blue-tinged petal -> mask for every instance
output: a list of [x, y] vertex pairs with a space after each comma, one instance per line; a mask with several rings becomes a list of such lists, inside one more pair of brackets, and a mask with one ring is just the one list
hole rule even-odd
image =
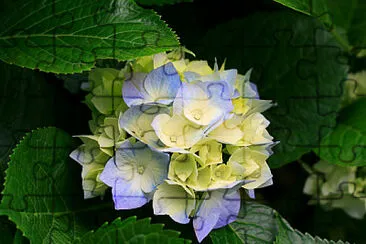
[[241, 97], [246, 98], [255, 99], [259, 99], [259, 96], [256, 85], [254, 83], [250, 82], [250, 78], [252, 70], [253, 69], [249, 69], [244, 76], [240, 75], [238, 75], [236, 80], [235, 87], [238, 91]]
[[148, 198], [144, 195], [139, 184], [141, 175], [135, 174], [134, 165], [127, 162], [117, 162], [113, 156], [107, 163], [103, 171], [100, 175], [100, 180], [112, 188], [113, 199], [115, 204], [115, 209], [131, 209], [140, 207], [148, 202]]
[[125, 80], [123, 84], [122, 90], [122, 94], [124, 101], [127, 105], [129, 107], [135, 105], [139, 105], [145, 103], [145, 102], [147, 95], [145, 90], [144, 89], [143, 83], [145, 79], [147, 74], [143, 73], [139, 73], [135, 72], [136, 73], [131, 73], [131, 77], [130, 78]]
[[240, 209], [240, 195], [239, 191], [219, 190], [215, 190], [205, 195], [203, 200], [199, 208], [193, 221], [193, 224], [198, 241], [200, 242], [209, 234], [211, 230], [216, 228], [220, 228], [236, 220], [238, 214]]
[[230, 111], [234, 108], [231, 102], [231, 90], [228, 84], [224, 81], [220, 80], [221, 81], [216, 81], [198, 82], [197, 84], [203, 89], [204, 89], [210, 99], [211, 100], [217, 104], [221, 104], [223, 110]]
[[153, 197], [153, 207], [155, 215], [168, 215], [175, 221], [182, 224], [186, 224], [190, 221], [189, 217], [191, 212], [195, 209], [195, 198], [191, 195], [186, 192], [182, 187], [176, 184], [169, 184], [165, 182], [159, 186]]
[[97, 143], [96, 146], [94, 148], [86, 146], [87, 145], [83, 144], [76, 149], [74, 150], [70, 153], [70, 157], [81, 165], [87, 165], [93, 163], [100, 153], [101, 151]]
[[228, 92], [229, 93], [231, 99], [234, 96], [235, 92], [235, 85], [237, 77], [237, 70], [235, 69], [229, 69], [231, 70], [217, 71], [209, 75], [206, 75], [199, 78], [200, 81], [207, 82], [213, 82], [218, 81], [225, 82], [227, 86]]
[[218, 221], [219, 217], [220, 214], [216, 211], [215, 210], [217, 209], [211, 209], [208, 211], [206, 210], [201, 213], [193, 219], [193, 225], [198, 242], [201, 242], [211, 231], [214, 227]]
[[121, 176], [122, 175], [117, 176], [125, 180], [127, 175], [128, 175], [134, 178], [130, 181], [133, 181], [135, 185], [139, 187], [146, 193], [148, 193], [152, 191], [167, 178], [168, 172], [168, 166], [170, 159], [169, 154], [153, 150], [147, 145], [140, 142], [139, 141], [133, 144], [132, 144], [127, 140], [117, 149], [116, 156], [117, 165], [119, 171], [123, 170], [128, 167], [132, 167], [133, 173], [125, 173]]
[[227, 70], [220, 72], [220, 76], [221, 80], [225, 81], [228, 85], [229, 90], [231, 97], [233, 97], [235, 93], [235, 85], [237, 74], [237, 70], [235, 69], [229, 69], [231, 70]]
[[154, 102], [158, 103], [167, 104], [171, 103], [175, 97], [180, 86], [181, 82], [179, 75], [177, 71], [172, 63], [168, 63], [154, 70], [148, 74], [144, 82], [144, 88], [149, 97], [145, 98], [149, 101], [146, 102]]
[[169, 109], [164, 107], [160, 107], [155, 105], [140, 105], [131, 107], [126, 111], [120, 115], [119, 122], [120, 127], [127, 131], [131, 135], [143, 142], [155, 148], [158, 148], [162, 146], [160, 141], [153, 128], [151, 125], [152, 122], [155, 117], [160, 114], [169, 114]]
[[183, 113], [186, 118], [196, 124], [206, 126], [214, 124], [227, 114], [232, 111], [233, 107], [227, 84], [223, 81], [211, 82], [199, 82], [192, 83], [183, 83], [177, 94], [177, 96], [173, 104], [173, 111], [175, 114], [179, 114]]
[[252, 83], [253, 82], [248, 82], [251, 90], [252, 90], [254, 94], [255, 94], [254, 99], [259, 99], [259, 95], [258, 90], [256, 84]]
[[112, 191], [116, 209], [127, 209], [136, 208], [141, 206], [148, 202], [150, 198], [148, 193], [152, 192], [153, 190], [167, 178], [168, 165], [169, 161], [169, 154], [164, 153], [153, 150], [145, 144], [138, 142], [133, 144], [128, 140], [121, 143], [116, 152], [115, 157], [112, 157], [107, 163], [103, 171], [100, 175], [100, 180], [109, 186], [113, 188]]
[[[151, 192], [156, 189], [157, 186], [162, 183], [167, 179], [168, 171], [168, 167], [170, 159], [169, 154], [153, 150], [148, 148], [143, 152], [136, 152], [141, 154], [138, 159], [142, 162], [141, 163], [137, 172], [142, 174], [141, 181], [141, 189], [147, 193]], [[145, 152], [150, 151], [149, 154]]]
[[189, 71], [190, 72], [184, 72], [184, 81], [189, 83], [192, 82], [200, 80], [200, 78], [201, 76], [197, 73]]
[[231, 192], [230, 190], [226, 191], [220, 191], [225, 193], [222, 195], [223, 201], [221, 201], [222, 205], [220, 214], [219, 219], [215, 226], [214, 225], [214, 229], [220, 228], [235, 221], [239, 213], [241, 199], [240, 194], [238, 190]]
[[112, 191], [114, 203], [115, 203], [115, 209], [119, 210], [120, 209], [133, 209], [138, 208], [146, 204], [150, 200], [143, 192], [140, 187], [139, 187], [135, 185], [135, 181], [127, 181], [127, 182], [119, 178], [117, 178], [114, 183]]
[[248, 196], [252, 199], [255, 199], [255, 193], [254, 189], [246, 189], [246, 192]]
[[140, 73], [136, 73], [132, 75], [131, 79], [125, 81], [123, 87], [123, 97], [125, 101], [128, 106], [136, 105], [153, 103], [168, 104], [172, 102], [175, 97], [178, 90], [181, 84], [180, 77], [172, 63], [168, 63], [153, 70], [148, 74], [144, 78], [144, 74]]
[[113, 158], [109, 159], [103, 171], [100, 175], [100, 180], [104, 182], [107, 186], [114, 187], [116, 179], [120, 178], [122, 180], [126, 182], [129, 182], [135, 180], [136, 178], [135, 172], [133, 164], [128, 162], [129, 161], [122, 162], [119, 160], [117, 161], [115, 157], [111, 157]]

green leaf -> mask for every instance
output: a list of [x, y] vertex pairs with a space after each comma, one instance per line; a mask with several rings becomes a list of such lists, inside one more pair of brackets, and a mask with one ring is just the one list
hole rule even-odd
[[5, 7], [1, 13], [0, 42], [0, 59], [7, 62], [33, 69], [57, 73], [73, 73], [92, 69], [97, 59], [108, 59], [127, 60], [176, 48], [179, 44], [176, 36], [153, 10], [146, 10], [138, 6], [131, 0], [102, 0], [98, 1], [78, 0], [44, 1], [19, 0]]
[[317, 237], [312, 237], [310, 234], [306, 233], [304, 234], [298, 231], [299, 230], [295, 230], [282, 218], [277, 218], [277, 224], [279, 228], [279, 232], [274, 243], [275, 244], [294, 244], [292, 243], [301, 244], [344, 244], [349, 242], [338, 241], [336, 242], [331, 240], [331, 241]]
[[82, 211], [86, 211], [92, 207], [96, 208], [99, 206], [92, 206], [90, 201], [86, 203], [82, 198], [81, 184], [80, 179], [80, 170], [77, 164], [71, 161], [68, 155], [73, 148], [72, 137], [61, 130], [52, 127], [48, 128], [39, 129], [27, 134], [14, 150], [6, 173], [6, 177], [4, 189], [2, 193], [3, 197], [0, 206], [0, 214], [8, 216], [32, 243], [69, 243], [79, 236], [87, 232], [92, 221], [91, 215], [92, 211], [87, 212], [87, 216], [82, 215]]
[[0, 192], [3, 188], [5, 172], [11, 151], [15, 146], [19, 139], [23, 136], [25, 132], [30, 131], [30, 129], [48, 125], [53, 125], [55, 122], [55, 112], [54, 108], [55, 94], [55, 87], [48, 83], [45, 79], [42, 73], [26, 69], [23, 69], [13, 65], [9, 65], [0, 61], [0, 71], [2, 78], [0, 84], [1, 103], [0, 108], [1, 119], [0, 128], [0, 141], [1, 145], [0, 150]]
[[231, 223], [225, 227], [212, 231], [210, 234], [213, 244], [233, 243], [236, 244], [242, 243], [251, 244], [251, 243], [260, 244], [273, 243], [274, 240], [278, 231], [276, 224], [276, 218], [278, 214], [276, 211], [267, 206], [251, 202], [244, 202], [241, 207], [237, 220]]
[[270, 167], [278, 167], [295, 160], [319, 144], [322, 136], [319, 132], [322, 127], [331, 127], [335, 125], [336, 112], [339, 108], [340, 96], [342, 92], [341, 85], [347, 73], [347, 65], [339, 59], [343, 51], [330, 33], [322, 28], [322, 24], [310, 17], [291, 11], [271, 13], [259, 13], [240, 20], [234, 20], [218, 26], [207, 33], [196, 49], [190, 48], [201, 57], [213, 60], [216, 56], [220, 62], [226, 59], [226, 68], [238, 69], [239, 73], [245, 74], [248, 69], [253, 68], [251, 81], [257, 84], [261, 99], [273, 100], [279, 105], [270, 109], [264, 114], [271, 123], [269, 131], [276, 141], [280, 141], [279, 145], [274, 147], [274, 154], [269, 158]]
[[149, 6], [156, 5], [160, 6], [165, 5], [171, 5], [183, 2], [193, 2], [193, 0], [136, 0], [136, 2], [142, 5]]
[[330, 25], [331, 23], [331, 16], [329, 16], [328, 8], [327, 4], [327, 0], [319, 0], [315, 1], [311, 0], [274, 0], [274, 1], [279, 3], [294, 10], [298, 11], [305, 14], [314, 16], [319, 18], [323, 18], [324, 22]]
[[90, 243], [190, 243], [190, 241], [180, 238], [179, 237], [180, 233], [176, 231], [167, 230], [163, 230], [163, 224], [150, 224], [150, 218], [146, 218], [141, 220], [136, 221], [136, 217], [134, 216], [126, 219], [122, 221], [118, 218], [109, 224], [107, 223], [103, 224], [100, 228], [95, 231], [91, 231], [87, 233], [75, 242], [80, 244], [85, 243], [85, 244]]
[[366, 166], [366, 98], [363, 98], [346, 107], [341, 111], [337, 125], [330, 134], [323, 138], [318, 148], [314, 149], [314, 152], [318, 154], [320, 158], [329, 162], [345, 166]]
[[[323, 21], [326, 25], [330, 27], [332, 32], [348, 51], [350, 47], [347, 42], [348, 38], [350, 43], [355, 49], [359, 49], [360, 50], [365, 47], [366, 43], [366, 27], [365, 29], [366, 19], [364, 14], [366, 11], [366, 3], [362, 0], [352, 0], [348, 1], [340, 0], [295, 0], [297, 1], [289, 0], [275, 0], [275, 1], [295, 10], [316, 17]], [[347, 35], [342, 34], [343, 29], [347, 31]]]

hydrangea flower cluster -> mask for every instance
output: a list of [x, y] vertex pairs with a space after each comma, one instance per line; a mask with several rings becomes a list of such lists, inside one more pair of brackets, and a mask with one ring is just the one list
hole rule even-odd
[[191, 218], [198, 240], [202, 241], [212, 229], [223, 227], [235, 220], [240, 208], [240, 188], [244, 188], [250, 197], [254, 198], [254, 189], [272, 185], [272, 175], [266, 161], [272, 153], [271, 148], [275, 144], [266, 129], [270, 123], [261, 113], [272, 106], [271, 101], [260, 99], [255, 85], [249, 81], [251, 70], [244, 75], [238, 74], [236, 69], [225, 70], [224, 65], [219, 69], [217, 63], [212, 70], [206, 61], [190, 61], [184, 58], [182, 50], [143, 57], [128, 63], [123, 70], [105, 69], [95, 69], [90, 74], [90, 82], [82, 86], [90, 91], [85, 101], [93, 112], [93, 118], [89, 124], [93, 135], [79, 136], [84, 143], [69, 155], [83, 166], [82, 174], [85, 197], [103, 196], [106, 189], [111, 186], [115, 209], [132, 209], [140, 207], [152, 200], [155, 215], [168, 215], [177, 222], [183, 224], [189, 223]]
[[309, 202], [309, 204], [319, 204], [326, 210], [331, 210], [335, 208], [339, 208], [342, 209], [350, 216], [357, 219], [362, 219], [366, 212], [366, 199], [364, 190], [366, 186], [366, 177], [365, 179], [366, 168], [364, 167], [349, 166], [345, 167], [329, 163], [323, 160], [321, 160], [313, 166], [312, 170], [315, 172], [307, 178], [304, 187], [304, 193], [313, 197]]

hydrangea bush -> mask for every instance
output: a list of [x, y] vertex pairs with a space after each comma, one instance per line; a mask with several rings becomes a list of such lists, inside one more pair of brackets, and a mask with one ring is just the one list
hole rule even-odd
[[127, 63], [123, 70], [107, 69], [94, 69], [89, 75], [89, 83], [82, 86], [90, 91], [85, 100], [94, 115], [89, 125], [93, 135], [77, 135], [84, 143], [69, 155], [83, 166], [82, 173], [84, 198], [103, 196], [108, 187], [112, 188], [112, 194], [116, 210], [139, 208], [152, 200], [154, 215], [168, 215], [175, 221], [185, 225], [193, 218], [193, 226], [198, 240], [202, 241], [212, 229], [220, 228], [234, 221], [239, 212], [241, 199], [239, 189], [243, 187], [251, 199], [255, 197], [254, 189], [272, 185], [272, 175], [266, 161], [272, 153], [271, 148], [276, 144], [266, 129], [270, 123], [261, 113], [273, 105], [269, 100], [260, 100], [256, 86], [249, 81], [251, 69], [244, 75], [239, 75], [236, 69], [225, 69], [224, 64], [219, 68], [217, 62], [212, 69], [205, 60], [187, 60], [181, 49], [171, 52], [142, 57]]

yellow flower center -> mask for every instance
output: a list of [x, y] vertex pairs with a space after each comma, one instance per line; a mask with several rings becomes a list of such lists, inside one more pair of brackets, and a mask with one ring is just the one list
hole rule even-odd
[[202, 116], [202, 110], [197, 109], [193, 111], [192, 112], [193, 118], [196, 120], [200, 120]]
[[217, 171], [216, 170], [215, 175], [217, 178], [221, 178], [222, 174], [222, 172], [221, 171]]
[[175, 136], [170, 136], [170, 140], [172, 143], [176, 143], [177, 141], [177, 137]]

